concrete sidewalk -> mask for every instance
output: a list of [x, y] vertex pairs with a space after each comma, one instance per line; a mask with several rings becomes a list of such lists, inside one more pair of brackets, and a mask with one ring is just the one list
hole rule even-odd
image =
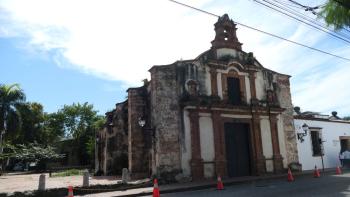
[[[204, 180], [206, 181], [201, 181], [185, 183], [180, 183], [163, 185], [159, 185], [160, 193], [170, 193], [188, 191], [200, 190], [210, 188], [216, 188], [216, 184], [217, 184], [216, 180]], [[281, 174], [277, 175], [253, 176], [226, 179], [222, 179], [225, 186], [237, 184], [249, 183], [252, 182], [268, 180], [275, 179], [281, 179], [281, 181], [287, 181], [287, 174]], [[102, 193], [84, 195], [82, 196], [89, 197], [96, 197], [125, 196], [123, 197], [132, 196], [139, 196], [152, 195], [153, 187], [147, 187], [145, 188], [131, 189], [123, 191], [118, 191]], [[313, 171], [305, 171], [303, 172], [295, 173], [293, 174], [297, 182], [297, 177], [309, 175], [307, 176], [312, 176]], [[320, 172], [327, 174], [335, 174], [335, 169], [325, 169], [325, 172]]]

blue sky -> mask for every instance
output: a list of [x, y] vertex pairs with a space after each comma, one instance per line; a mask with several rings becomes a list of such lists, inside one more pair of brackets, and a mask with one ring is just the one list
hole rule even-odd
[[[165, 0], [134, 1], [121, 1], [105, 0], [101, 1], [35, 0], [26, 1], [12, 0], [0, 0], [0, 83], [20, 83], [26, 94], [28, 101], [36, 101], [42, 103], [48, 112], [54, 112], [65, 104], [76, 102], [88, 102], [94, 104], [101, 114], [113, 108], [116, 103], [124, 100], [127, 87], [141, 85], [142, 79], [149, 78], [148, 69], [154, 65], [168, 64], [181, 59], [191, 59], [210, 48], [210, 42], [214, 37], [213, 25], [217, 19], [208, 15], [185, 8]], [[267, 68], [292, 76], [291, 83], [293, 101], [294, 105], [300, 106], [304, 111], [309, 110], [321, 112], [327, 114], [334, 110], [341, 116], [350, 115], [350, 91], [348, 91], [347, 82], [350, 78], [350, 62], [308, 50], [256, 32], [242, 27], [238, 26], [238, 38], [243, 44], [243, 51], [254, 52], [255, 57]], [[181, 0], [184, 2], [220, 15], [227, 13], [233, 20], [342, 56], [350, 58], [350, 45], [259, 5], [250, 0]], [[320, 5], [324, 0], [301, 1], [300, 2], [311, 5]]]
[[82, 103], [87, 102], [94, 104], [95, 108], [99, 110], [101, 114], [108, 110], [112, 109], [117, 101], [126, 97], [125, 88], [120, 87], [122, 82], [106, 80], [82, 73], [78, 70], [63, 69], [58, 67], [50, 57], [50, 55], [44, 56], [30, 54], [17, 47], [22, 44], [23, 40], [11, 39], [6, 39], [0, 38], [0, 66], [1, 70], [0, 75], [1, 83], [6, 84], [19, 83], [26, 94], [28, 101], [36, 101], [43, 104], [46, 112], [53, 112], [60, 108], [66, 104], [71, 104], [74, 102], [78, 102]]

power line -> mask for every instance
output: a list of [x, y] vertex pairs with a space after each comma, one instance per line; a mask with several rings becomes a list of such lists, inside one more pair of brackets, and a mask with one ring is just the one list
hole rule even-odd
[[182, 3], [174, 0], [168, 0], [170, 1], [177, 4], [190, 8], [198, 11], [201, 12], [214, 16], [219, 18], [220, 16], [209, 12], [195, 7]]
[[312, 11], [310, 12], [315, 13], [314, 10], [319, 9], [322, 5], [312, 7], [310, 6], [306, 6], [300, 3], [293, 0], [288, 0], [291, 2], [301, 7], [305, 8], [305, 11]]
[[[283, 14], [300, 22], [310, 26], [321, 31], [326, 33], [334, 37], [344, 41], [345, 42], [350, 43], [350, 40], [347, 40], [347, 39], [337, 35], [337, 33], [334, 33], [327, 29], [327, 30], [321, 28], [316, 26], [316, 25], [309, 23], [301, 19], [284, 12], [280, 11], [282, 10], [286, 11], [287, 10], [285, 10], [279, 6], [271, 2], [264, 0], [263, 1], [269, 4], [271, 4], [269, 5], [268, 5], [257, 0], [254, 0], [255, 2], [278, 12]], [[281, 10], [279, 10], [276, 8], [274, 8], [277, 7], [281, 9]], [[275, 6], [275, 7], [270, 6], [271, 5], [272, 5]]]
[[[294, 9], [287, 6], [283, 6], [283, 5], [281, 6], [289, 10], [290, 14], [292, 12], [293, 14], [306, 20], [313, 24], [314, 24], [322, 28], [332, 32], [333, 33], [343, 37], [343, 38], [347, 38], [345, 39], [350, 40], [350, 36], [349, 32], [350, 32], [348, 29], [344, 28], [340, 31], [337, 31], [333, 28], [329, 27], [326, 23], [322, 22], [321, 21], [311, 17], [303, 14], [295, 10]], [[322, 15], [318, 13], [316, 13], [316, 15], [317, 17], [325, 19], [326, 18]], [[279, 4], [282, 4], [277, 0], [272, 0], [275, 2]]]
[[[280, 3], [288, 6], [291, 7], [297, 8], [301, 8], [302, 7], [292, 4], [290, 4], [284, 1], [280, 1]], [[288, 0], [288, 2], [289, 2], [289, 1]]]
[[[327, 24], [323, 23], [318, 20], [312, 18], [308, 16], [306, 16], [297, 11], [290, 7], [292, 7], [297, 8], [295, 7], [297, 6], [291, 5], [285, 2], [281, 2], [277, 0], [272, 0], [279, 4], [285, 6], [283, 7], [287, 7], [289, 9], [294, 11], [295, 12], [299, 13], [299, 14], [304, 16], [308, 18], [311, 18], [311, 20], [316, 21], [320, 24], [325, 28], [337, 33], [343, 33], [341, 34], [345, 35], [347, 34], [341, 31], [336, 31], [332, 28], [329, 28]], [[315, 15], [320, 18], [321, 18], [325, 19], [326, 18], [322, 15], [318, 13], [312, 13]], [[348, 28], [344, 27], [340, 30], [343, 30], [347, 32], [350, 32], [350, 30]], [[324, 4], [318, 6], [319, 8], [323, 7], [328, 3], [324, 3]], [[303, 11], [307, 11], [309, 10], [305, 10]], [[300, 8], [300, 7], [296, 7], [298, 8]], [[290, 0], [286, 0], [288, 1]]]
[[[342, 31], [345, 31], [350, 32], [348, 29], [344, 28], [340, 31], [335, 31], [334, 28], [331, 28], [324, 23], [316, 19], [303, 14], [292, 8], [290, 7], [295, 7], [283, 2], [282, 2], [278, 0], [271, 0], [278, 4], [285, 8], [285, 9], [289, 10], [288, 12], [298, 16], [310, 22], [315, 24], [316, 25], [333, 32], [339, 35], [348, 38], [346, 39], [350, 39], [350, 35]], [[323, 18], [325, 17], [317, 13], [317, 17]]]
[[[325, 54], [345, 60], [350, 62], [350, 59], [345, 57], [339, 56], [325, 51], [315, 48], [299, 43], [282, 37], [265, 31], [249, 26], [239, 22], [235, 21], [235, 23], [242, 26], [259, 32], [276, 38], [292, 43], [309, 49], [312, 50]], [[203, 13], [216, 17], [220, 17], [219, 15], [203, 10], [186, 4], [173, 0], [168, 0], [170, 1], [177, 4], [190, 8]]]

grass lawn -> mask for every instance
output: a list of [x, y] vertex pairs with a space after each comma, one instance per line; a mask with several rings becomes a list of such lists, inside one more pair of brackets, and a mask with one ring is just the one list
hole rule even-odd
[[71, 169], [63, 171], [59, 172], [56, 172], [52, 173], [52, 177], [59, 177], [70, 176], [83, 175], [84, 171], [85, 170], [74, 169]]

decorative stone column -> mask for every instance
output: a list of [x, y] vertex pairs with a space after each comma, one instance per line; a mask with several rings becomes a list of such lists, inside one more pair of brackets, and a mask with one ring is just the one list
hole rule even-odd
[[214, 136], [215, 159], [215, 165], [216, 175], [219, 176], [226, 176], [226, 160], [224, 154], [223, 147], [224, 149], [223, 136], [222, 123], [219, 111], [212, 111], [213, 132]]
[[217, 80], [217, 74], [216, 69], [212, 68], [210, 70], [211, 87], [211, 95], [214, 96], [218, 96]]
[[270, 115], [270, 120], [271, 136], [273, 152], [273, 158], [274, 172], [277, 173], [281, 173], [283, 170], [283, 159], [280, 153], [279, 141], [278, 136], [278, 127], [277, 120], [278, 122], [277, 115]]
[[200, 137], [199, 124], [199, 118], [198, 111], [196, 110], [190, 110], [189, 113], [190, 122], [191, 136], [191, 148], [192, 154], [191, 165], [192, 179], [194, 180], [198, 180], [203, 179], [204, 175], [203, 163], [203, 159], [201, 157]]
[[266, 163], [265, 158], [263, 154], [262, 144], [261, 133], [260, 124], [260, 120], [259, 115], [255, 114], [253, 114], [252, 120], [252, 124], [254, 140], [255, 147], [254, 145], [255, 151], [255, 167], [256, 165], [255, 171], [256, 175], [261, 175], [266, 173]]

